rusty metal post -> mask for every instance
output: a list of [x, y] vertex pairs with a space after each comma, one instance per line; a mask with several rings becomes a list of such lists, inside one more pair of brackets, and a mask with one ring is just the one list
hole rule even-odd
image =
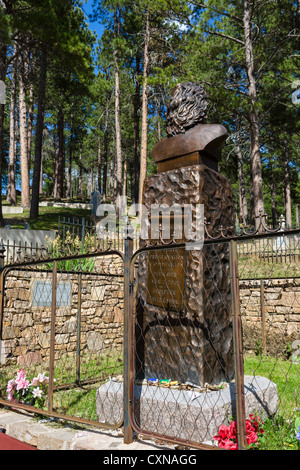
[[240, 311], [239, 296], [238, 259], [236, 241], [232, 240], [229, 242], [230, 258], [230, 267], [232, 306], [233, 335], [234, 345], [235, 377], [236, 410], [237, 416], [237, 425], [238, 447], [239, 450], [243, 450], [247, 449], [246, 430], [245, 402], [244, 387], [244, 370], [242, 344], [242, 332]]
[[262, 331], [262, 344], [263, 354], [266, 355], [266, 323], [265, 308], [264, 289], [264, 283], [263, 278], [260, 282], [261, 303], [261, 311]]
[[49, 378], [48, 405], [48, 411], [51, 412], [53, 411], [53, 399], [54, 377], [54, 370], [55, 348], [55, 336], [56, 314], [56, 305], [57, 283], [57, 261], [55, 260], [53, 261], [52, 282], [52, 301], [51, 324], [50, 350]]
[[77, 334], [76, 361], [76, 383], [80, 384], [80, 362], [81, 340], [81, 299], [82, 279], [82, 275], [83, 274], [79, 273], [78, 278], [78, 298], [77, 319]]
[[124, 272], [124, 364], [123, 368], [124, 372], [123, 390], [124, 396], [123, 395], [124, 405], [124, 443], [129, 444], [133, 442], [133, 430], [130, 419], [130, 393], [129, 395], [131, 375], [130, 360], [131, 355], [130, 352], [132, 345], [132, 338], [130, 324], [131, 326], [130, 318], [132, 297], [131, 286], [131, 259], [133, 251], [133, 240], [129, 233], [125, 239]]
[[1, 244], [0, 247], [0, 340], [2, 340], [3, 320], [3, 312], [4, 304], [3, 306], [4, 296], [4, 271], [3, 273], [5, 261], [4, 263], [5, 257], [5, 248], [3, 244]]

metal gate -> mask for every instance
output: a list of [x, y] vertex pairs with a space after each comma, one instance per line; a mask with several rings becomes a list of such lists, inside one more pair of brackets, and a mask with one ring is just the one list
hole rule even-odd
[[[15, 408], [26, 409], [40, 414], [103, 427], [118, 428], [123, 424], [123, 416], [114, 414], [115, 405], [101, 395], [101, 388], [110, 379], [116, 379], [123, 381], [123, 347], [124, 325], [123, 313], [124, 295], [124, 267], [123, 254], [115, 249], [106, 251], [72, 255], [18, 262], [3, 269], [1, 275], [1, 376], [0, 403]], [[106, 410], [106, 420], [101, 422], [101, 411], [104, 406]]]

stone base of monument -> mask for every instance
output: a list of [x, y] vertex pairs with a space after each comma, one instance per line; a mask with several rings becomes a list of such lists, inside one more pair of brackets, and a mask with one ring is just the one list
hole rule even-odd
[[[236, 413], [236, 405], [235, 384], [233, 380], [223, 388], [216, 391], [197, 392], [197, 390], [180, 390], [150, 385], [135, 385], [134, 410], [136, 423], [144, 432], [154, 432], [164, 436], [185, 439], [195, 442], [210, 442], [217, 433], [221, 424], [228, 424]], [[246, 417], [252, 412], [264, 419], [275, 414], [278, 407], [278, 401], [277, 386], [266, 378], [257, 376], [245, 376], [245, 395]], [[111, 379], [97, 390], [96, 408], [99, 422], [112, 423], [122, 422], [123, 412], [123, 384]]]

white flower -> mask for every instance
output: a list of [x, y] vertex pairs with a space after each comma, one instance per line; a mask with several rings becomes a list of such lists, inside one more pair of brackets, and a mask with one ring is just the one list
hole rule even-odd
[[42, 391], [38, 386], [37, 388], [33, 389], [33, 397], [35, 398], [39, 397], [37, 398], [41, 398], [43, 392]]

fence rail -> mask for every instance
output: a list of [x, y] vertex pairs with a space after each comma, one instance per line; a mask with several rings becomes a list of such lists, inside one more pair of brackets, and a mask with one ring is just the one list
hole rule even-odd
[[[231, 428], [237, 436], [239, 449], [246, 449], [250, 443], [245, 421], [253, 413], [260, 415], [265, 432], [258, 444], [263, 449], [277, 449], [298, 448], [294, 425], [299, 419], [300, 374], [299, 345], [300, 305], [299, 262], [290, 257], [274, 274], [267, 260], [257, 255], [256, 244], [267, 248], [269, 239], [276, 240], [278, 233], [241, 237], [206, 237], [202, 251], [188, 251], [185, 243], [147, 244], [135, 251], [133, 239], [124, 240], [124, 252], [111, 246], [74, 254], [65, 251], [63, 256], [27, 261], [23, 259], [2, 269], [0, 280], [1, 296], [0, 334], [1, 344], [0, 404], [82, 423], [113, 428], [124, 425], [124, 441], [128, 443], [133, 440], [133, 432], [190, 447], [216, 449], [214, 438], [221, 425], [228, 427], [233, 416], [235, 422]], [[47, 401], [41, 404], [10, 402], [7, 385], [21, 366], [31, 379], [45, 371], [48, 378]], [[299, 231], [280, 232], [280, 237], [299, 236]], [[247, 254], [239, 251], [240, 245], [246, 242]], [[253, 427], [251, 438], [259, 432]]]

